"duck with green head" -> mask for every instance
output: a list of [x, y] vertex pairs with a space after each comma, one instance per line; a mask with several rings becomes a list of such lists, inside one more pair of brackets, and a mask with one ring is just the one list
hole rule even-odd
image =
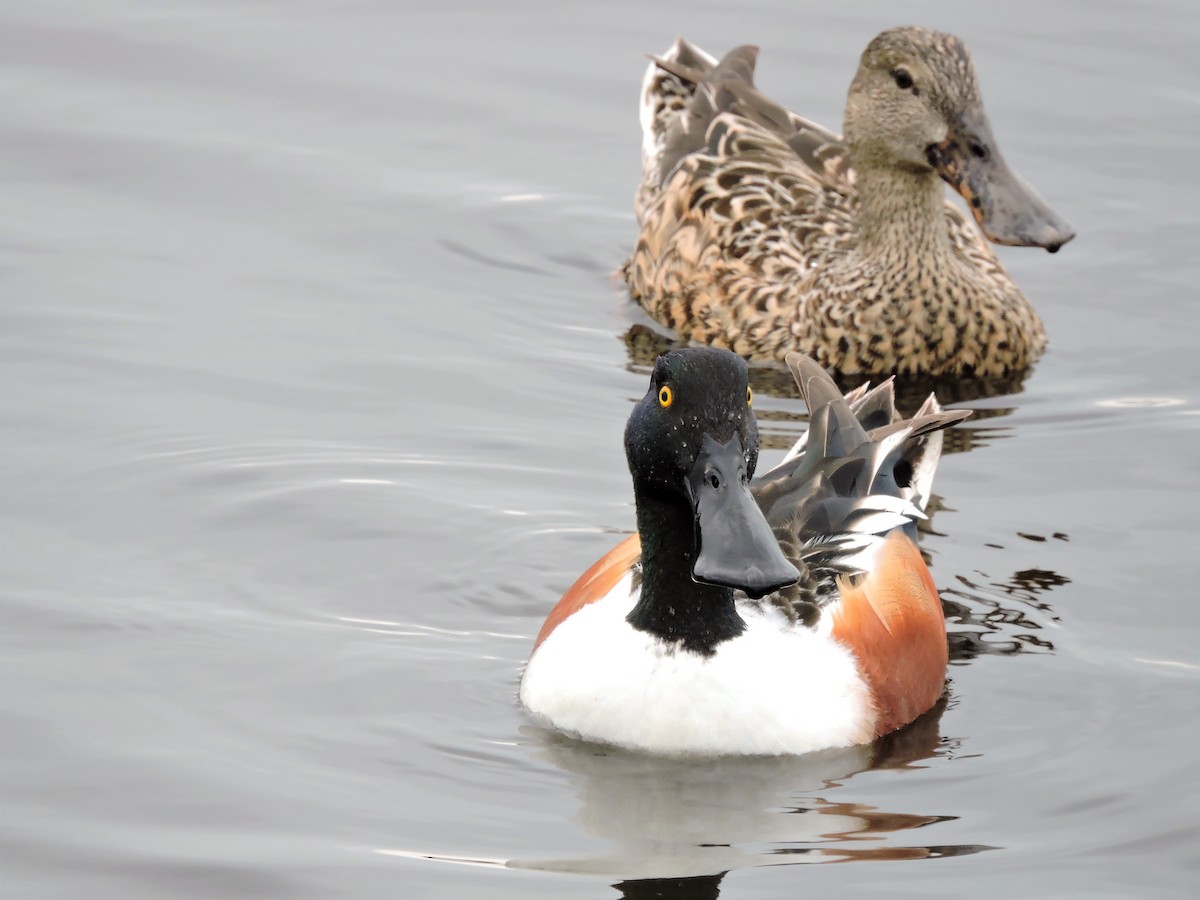
[[[740, 46], [720, 61], [680, 39], [663, 58], [652, 61], [643, 84], [643, 180], [636, 200], [641, 235], [624, 271], [632, 294], [654, 318], [692, 340], [722, 346], [754, 359], [779, 359], [799, 350], [837, 372], [1004, 376], [1022, 373], [1042, 354], [1046, 341], [1042, 321], [987, 244], [1037, 246], [1055, 252], [1075, 234], [1005, 163], [985, 114], [971, 58], [957, 36], [914, 27], [885, 30], [866, 47], [849, 90], [842, 138], [786, 110], [757, 91], [752, 80], [757, 48]], [[965, 198], [978, 228], [945, 198], [944, 181]]]
[[910, 722], [937, 702], [943, 692], [948, 644], [938, 593], [914, 540], [941, 450], [941, 432], [969, 413], [941, 410], [932, 397], [911, 420], [896, 413], [891, 382], [842, 395], [828, 375], [809, 359], [793, 354], [787, 358], [812, 415], [809, 431], [776, 467], [757, 475], [759, 441], [745, 361], [728, 350], [689, 346], [664, 355], [656, 362], [647, 392], [634, 406], [625, 429], [625, 446], [637, 515], [637, 531], [594, 564], [569, 588], [544, 621], [521, 679], [519, 699], [538, 721], [579, 738], [657, 754], [793, 754], [870, 742]]

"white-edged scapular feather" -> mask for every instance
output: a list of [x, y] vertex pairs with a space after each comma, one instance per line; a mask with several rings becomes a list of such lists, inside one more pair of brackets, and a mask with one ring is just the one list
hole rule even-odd
[[[693, 90], [682, 85], [676, 78], [652, 61], [648, 66], [643, 78], [639, 110], [639, 119], [642, 130], [642, 160], [645, 183], [657, 184], [665, 174], [660, 170], [670, 128], [683, 127], [687, 117], [680, 115], [691, 101]], [[707, 68], [716, 65], [717, 60], [706, 52], [679, 38], [663, 56], [670, 62], [682, 59], [702, 62]]]
[[[913, 451], [906, 456], [913, 469], [910, 486], [903, 493], [918, 510], [924, 510], [932, 494], [932, 484], [943, 446], [943, 435], [940, 429], [921, 436], [920, 441], [913, 444]], [[846, 393], [843, 398], [856, 417], [863, 422], [873, 417], [889, 424], [900, 423], [902, 418], [894, 403], [894, 380], [889, 378], [872, 387], [865, 383]], [[934, 420], [945, 410], [931, 393], [912, 418], [913, 422]], [[803, 454], [807, 450], [809, 433], [805, 431], [780, 462], [769, 471], [775, 471]], [[876, 454], [876, 459], [881, 462], [890, 451], [913, 435], [911, 430], [888, 436], [887, 450]], [[877, 429], [868, 432], [873, 438]], [[886, 425], [877, 427], [882, 430]]]
[[827, 564], [836, 561], [836, 569], [845, 572], [866, 572], [871, 570], [876, 554], [882, 546], [888, 534], [895, 529], [904, 527], [919, 519], [927, 519], [927, 515], [908, 500], [884, 495], [872, 495], [858, 500], [855, 509], [843, 523], [846, 531], [831, 535], [821, 535], [806, 542], [799, 552], [802, 559], [814, 555], [827, 557]]
[[782, 613], [768, 606], [746, 603], [738, 607], [747, 629], [736, 639], [719, 644], [712, 656], [691, 652], [631, 627], [624, 619], [633, 604], [629, 575], [602, 599], [579, 610], [555, 629], [529, 660], [520, 688], [521, 703], [560, 730], [585, 739], [658, 754], [800, 754], [823, 748], [851, 746], [871, 739], [876, 724], [870, 694], [849, 651], [830, 638], [828, 616], [818, 629], [790, 623]]

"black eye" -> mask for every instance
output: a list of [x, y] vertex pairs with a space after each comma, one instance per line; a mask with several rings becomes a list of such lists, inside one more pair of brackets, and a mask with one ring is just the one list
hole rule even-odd
[[911, 76], [905, 69], [894, 69], [891, 74], [898, 88], [904, 90], [908, 90], [912, 89], [915, 95], [917, 93]]
[[986, 158], [987, 154], [987, 148], [977, 142], [971, 141], [969, 144], [969, 150], [971, 154], [977, 158], [982, 159]]

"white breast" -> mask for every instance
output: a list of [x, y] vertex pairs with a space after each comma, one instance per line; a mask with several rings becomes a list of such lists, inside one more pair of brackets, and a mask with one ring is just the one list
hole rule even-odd
[[748, 627], [740, 637], [722, 643], [711, 657], [699, 655], [632, 628], [624, 619], [636, 601], [628, 575], [604, 598], [581, 609], [558, 626], [529, 659], [520, 688], [520, 701], [533, 713], [560, 730], [588, 739], [659, 754], [797, 754], [825, 748], [850, 746], [872, 740], [875, 718], [869, 693], [848, 650], [824, 633], [788, 623], [780, 613], [748, 607], [739, 610]]

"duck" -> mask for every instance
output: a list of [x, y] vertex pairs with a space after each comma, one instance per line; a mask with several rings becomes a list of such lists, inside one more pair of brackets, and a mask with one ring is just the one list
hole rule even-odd
[[[1026, 373], [1047, 346], [1044, 323], [988, 245], [1034, 246], [1056, 252], [1074, 237], [1074, 229], [1005, 163], [985, 113], [972, 60], [959, 37], [916, 26], [884, 30], [867, 45], [848, 91], [842, 137], [785, 109], [759, 92], [752, 81], [759, 48], [740, 45], [720, 60], [681, 38], [661, 57], [651, 57], [641, 91], [642, 179], [634, 201], [640, 235], [623, 271], [631, 296], [653, 319], [689, 340], [731, 349], [750, 359], [781, 361], [789, 352], [801, 352], [840, 374], [1006, 377]], [[963, 195], [974, 224], [947, 197], [943, 181]]]
[[910, 419], [897, 414], [891, 381], [842, 393], [828, 373], [812, 359], [793, 352], [785, 358], [810, 412], [810, 428], [777, 465], [756, 477], [759, 441], [746, 360], [726, 349], [695, 345], [671, 351], [656, 360], [648, 387], [629, 415], [623, 438], [636, 506], [637, 531], [600, 558], [566, 591], [544, 621], [521, 676], [518, 698], [535, 722], [577, 739], [660, 756], [779, 756], [867, 744], [909, 723], [935, 705], [943, 695], [949, 651], [939, 594], [915, 540], [941, 451], [942, 430], [969, 416], [968, 410], [943, 410], [932, 395]]

